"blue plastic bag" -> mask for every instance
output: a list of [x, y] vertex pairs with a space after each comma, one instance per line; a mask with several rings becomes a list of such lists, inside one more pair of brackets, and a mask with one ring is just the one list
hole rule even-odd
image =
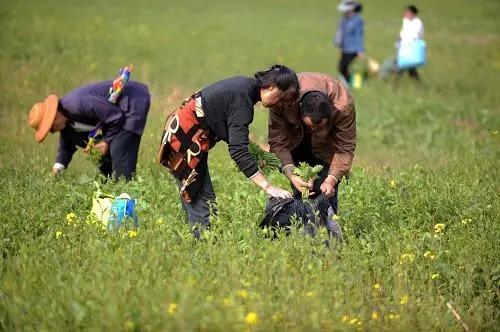
[[111, 211], [108, 224], [108, 229], [112, 229], [120, 227], [124, 221], [128, 218], [132, 221], [136, 228], [138, 224], [137, 216], [135, 214], [136, 199], [131, 199], [129, 195], [123, 194], [114, 199], [111, 206]]
[[397, 65], [400, 70], [422, 66], [426, 63], [426, 44], [424, 40], [419, 39], [407, 44], [402, 44], [399, 49], [397, 59]]

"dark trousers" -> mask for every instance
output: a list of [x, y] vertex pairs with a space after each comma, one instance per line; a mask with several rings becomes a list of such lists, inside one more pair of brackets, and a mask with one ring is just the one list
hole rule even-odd
[[[322, 171], [318, 174], [318, 178], [314, 180], [313, 187], [314, 188], [310, 191], [316, 193], [310, 198], [315, 198], [321, 194], [320, 186], [324, 181], [327, 178], [330, 166], [329, 164], [315, 157], [312, 153], [311, 146], [307, 138], [300, 145], [291, 152], [292, 158], [295, 166], [298, 167], [300, 162], [304, 162], [308, 163], [312, 167], [319, 165], [323, 166]], [[337, 183], [335, 187], [335, 192], [333, 196], [328, 198], [335, 214], [337, 213], [338, 209], [338, 188], [340, 183]], [[301, 198], [301, 192], [296, 189], [293, 185], [291, 185], [293, 192], [294, 198]]]
[[417, 70], [414, 66], [414, 68], [409, 68], [407, 71], [410, 77], [411, 78], [417, 81], [420, 81], [420, 78]]
[[355, 53], [346, 53], [342, 52], [341, 57], [338, 68], [339, 71], [347, 82], [350, 83], [351, 76], [349, 71], [349, 67], [350, 65], [356, 57], [358, 55]]
[[112, 176], [116, 179], [123, 177], [128, 181], [131, 180], [136, 170], [139, 148], [141, 136], [126, 130], [122, 129], [114, 136], [110, 144], [109, 153], [102, 158], [100, 166], [100, 170], [102, 174], [108, 177]]
[[181, 199], [182, 208], [187, 212], [188, 221], [193, 233], [196, 238], [200, 238], [200, 230], [208, 228], [210, 225], [210, 212], [216, 215], [217, 214], [216, 197], [207, 164], [201, 167], [206, 167], [206, 172], [203, 179], [199, 180], [203, 182], [201, 188], [197, 195], [192, 199], [191, 203], [186, 203]]

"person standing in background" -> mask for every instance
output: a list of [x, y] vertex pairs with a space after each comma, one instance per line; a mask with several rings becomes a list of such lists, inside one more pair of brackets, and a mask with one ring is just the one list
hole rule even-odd
[[341, 49], [341, 56], [338, 68], [344, 79], [349, 83], [351, 78], [349, 70], [349, 66], [356, 57], [364, 58], [364, 22], [360, 14], [362, 8], [361, 4], [355, 1], [346, 0], [348, 1], [342, 1], [337, 8], [343, 15], [338, 26], [335, 36], [334, 41], [335, 46]]
[[[403, 19], [402, 28], [399, 35], [399, 38], [396, 44], [397, 49], [398, 49], [414, 42], [417, 40], [423, 39], [424, 33], [424, 27], [422, 22], [418, 16], [418, 9], [414, 5], [410, 5], [405, 8]], [[416, 68], [412, 67], [407, 69], [410, 77], [420, 82], [420, 78]], [[401, 71], [399, 73], [401, 74], [405, 71]]]

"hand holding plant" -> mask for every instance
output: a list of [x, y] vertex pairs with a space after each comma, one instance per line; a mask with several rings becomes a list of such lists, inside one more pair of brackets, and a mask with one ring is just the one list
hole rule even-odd
[[[318, 165], [312, 167], [305, 162], [301, 162], [298, 167], [294, 169], [293, 174], [297, 176], [303, 181], [307, 183], [311, 182], [318, 178], [318, 174], [322, 171], [323, 167], [324, 166]], [[310, 187], [304, 187], [303, 191], [302, 192], [302, 197], [307, 199], [310, 195]], [[312, 183], [310, 186], [312, 187]]]
[[97, 164], [99, 164], [101, 160], [102, 156], [103, 156], [108, 153], [109, 149], [109, 145], [106, 141], [102, 141], [98, 142], [95, 138], [91, 137], [87, 143], [87, 145], [85, 149], [84, 150], [85, 153], [89, 154], [89, 157], [92, 163]]

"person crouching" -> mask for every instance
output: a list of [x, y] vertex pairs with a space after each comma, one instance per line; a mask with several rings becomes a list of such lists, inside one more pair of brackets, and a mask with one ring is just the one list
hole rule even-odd
[[[100, 172], [107, 177], [112, 176], [116, 179], [123, 177], [128, 181], [132, 179], [135, 172], [141, 136], [145, 126], [150, 104], [150, 95], [147, 86], [139, 82], [131, 81], [126, 84], [116, 103], [109, 101], [109, 91], [114, 81], [109, 80], [95, 83], [77, 88], [59, 99], [56, 95], [49, 95], [44, 101], [34, 105], [29, 114], [29, 124], [35, 131], [35, 140], [41, 144], [49, 133], [60, 132], [59, 143], [56, 159], [52, 169], [53, 174], [58, 174], [67, 169], [78, 146], [85, 149], [87, 153], [91, 147], [100, 155]], [[89, 146], [89, 141], [95, 141], [95, 145]]]

